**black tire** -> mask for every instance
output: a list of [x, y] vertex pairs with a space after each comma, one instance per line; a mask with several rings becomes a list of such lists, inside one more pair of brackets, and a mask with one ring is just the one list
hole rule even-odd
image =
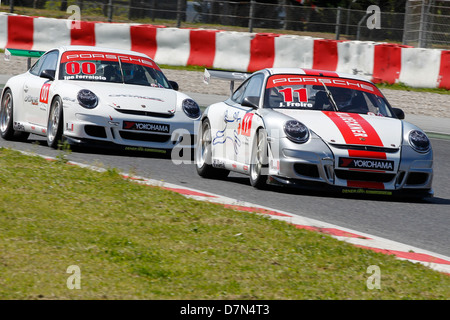
[[1, 101], [0, 112], [0, 133], [3, 139], [8, 140], [13, 140], [24, 141], [28, 139], [29, 133], [21, 131], [15, 131], [13, 125], [14, 124], [13, 113], [14, 108], [13, 101], [12, 91], [10, 89], [6, 89], [4, 93]]
[[58, 146], [62, 139], [63, 127], [63, 104], [61, 98], [57, 95], [52, 102], [49, 115], [47, 127], [47, 143], [49, 147], [56, 149], [58, 148]]
[[211, 132], [211, 127], [208, 119], [205, 119], [202, 123], [200, 133], [199, 131], [197, 149], [195, 153], [195, 158], [196, 168], [199, 175], [205, 178], [218, 179], [222, 179], [227, 177], [229, 173], [229, 170], [212, 167], [212, 159], [211, 141], [212, 143]]
[[254, 187], [259, 189], [263, 189], [267, 187], [268, 169], [268, 143], [267, 134], [264, 129], [259, 129], [253, 144], [252, 149], [250, 163], [250, 184]]

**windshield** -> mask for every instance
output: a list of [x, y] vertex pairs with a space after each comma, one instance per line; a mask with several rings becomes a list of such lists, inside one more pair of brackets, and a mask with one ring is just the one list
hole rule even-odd
[[138, 56], [101, 52], [92, 52], [70, 51], [63, 54], [61, 60], [59, 76], [60, 80], [94, 81], [103, 82], [121, 83], [164, 88], [170, 88], [170, 85], [160, 69], [152, 60]]
[[318, 77], [303, 75], [296, 75], [286, 74], [284, 75], [274, 75], [268, 78], [265, 93], [265, 107], [274, 108], [327, 111], [334, 111], [365, 114], [389, 117], [394, 117], [387, 102], [379, 90], [372, 84], [362, 81], [350, 79]]

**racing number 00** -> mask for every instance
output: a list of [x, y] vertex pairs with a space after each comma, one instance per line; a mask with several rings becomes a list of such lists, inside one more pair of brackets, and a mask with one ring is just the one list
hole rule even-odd
[[48, 103], [49, 91], [51, 84], [52, 83], [45, 83], [42, 87], [40, 93], [40, 95], [39, 102], [47, 104]]
[[72, 61], [73, 62], [68, 62], [65, 67], [67, 75], [75, 75], [80, 73], [80, 71], [84, 74], [91, 75], [96, 73], [96, 66], [94, 63], [90, 62], [83, 62], [80, 68], [80, 64], [78, 62]]

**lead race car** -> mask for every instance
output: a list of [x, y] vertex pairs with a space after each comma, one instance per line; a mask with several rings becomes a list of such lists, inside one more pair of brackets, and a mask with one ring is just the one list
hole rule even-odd
[[359, 194], [391, 195], [398, 194], [424, 198], [432, 196], [433, 160], [432, 146], [426, 134], [419, 128], [403, 120], [405, 115], [401, 109], [391, 107], [381, 91], [371, 82], [359, 76], [326, 71], [294, 68], [263, 69], [252, 74], [212, 70], [205, 70], [205, 83], [214, 77], [230, 80], [233, 88], [235, 81], [244, 81], [227, 100], [210, 105], [203, 113], [195, 157], [198, 175], [207, 178], [224, 178], [232, 171], [248, 175], [252, 186], [263, 189], [267, 183], [300, 187], [338, 190], [344, 193]]
[[43, 55], [26, 73], [10, 78], [2, 91], [0, 117], [0, 134], [5, 139], [26, 139], [30, 133], [45, 136], [49, 147], [57, 148], [60, 140], [66, 139], [70, 144], [119, 147], [128, 150], [161, 151], [173, 150], [184, 138], [183, 148], [194, 148], [194, 129], [201, 116], [201, 110], [195, 101], [188, 96], [178, 91], [178, 84], [173, 81], [168, 81], [156, 63], [146, 55], [132, 51], [86, 46], [65, 46], [42, 52], [9, 49], [4, 52], [31, 57]]

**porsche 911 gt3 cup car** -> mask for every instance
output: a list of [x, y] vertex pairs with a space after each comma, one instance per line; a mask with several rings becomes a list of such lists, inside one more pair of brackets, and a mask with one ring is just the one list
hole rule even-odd
[[330, 189], [350, 193], [381, 194], [388, 195], [401, 193], [421, 197], [432, 196], [433, 156], [431, 144], [426, 134], [413, 124], [404, 121], [403, 110], [391, 107], [379, 89], [371, 82], [357, 76], [333, 72], [294, 68], [260, 70], [252, 75], [205, 69], [205, 80], [213, 77], [243, 81], [228, 100], [210, 105], [204, 112], [198, 135], [199, 139], [196, 155], [196, 165], [199, 176], [214, 178], [226, 177], [231, 170], [249, 176], [251, 185], [258, 188], [264, 187], [267, 183], [305, 187], [318, 187], [322, 190]]
[[[176, 82], [168, 81], [156, 63], [146, 55], [131, 51], [85, 46], [67, 46], [53, 49], [43, 54], [40, 58], [26, 73], [10, 78], [3, 89], [1, 100], [0, 125], [1, 136], [5, 139], [26, 139], [30, 133], [46, 136], [48, 145], [54, 148], [58, 147], [58, 142], [63, 138], [72, 144], [121, 147], [131, 150], [151, 150], [155, 149], [170, 150], [181, 140], [186, 139], [183, 143], [184, 147], [192, 148], [194, 142], [193, 135], [196, 121], [200, 120], [201, 112], [196, 102], [186, 95], [177, 91], [178, 87]], [[10, 51], [26, 56], [28, 52], [10, 49]]]

